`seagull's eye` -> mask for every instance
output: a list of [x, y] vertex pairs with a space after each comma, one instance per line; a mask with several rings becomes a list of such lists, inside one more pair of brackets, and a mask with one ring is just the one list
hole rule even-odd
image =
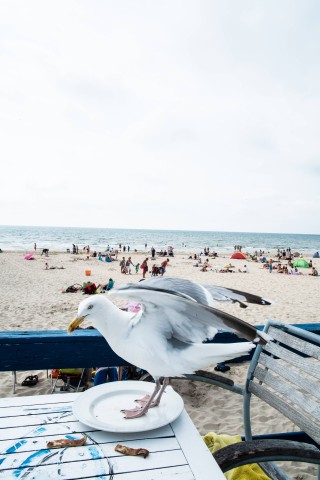
[[88, 309], [92, 309], [93, 307], [92, 303], [91, 305], [88, 306]]

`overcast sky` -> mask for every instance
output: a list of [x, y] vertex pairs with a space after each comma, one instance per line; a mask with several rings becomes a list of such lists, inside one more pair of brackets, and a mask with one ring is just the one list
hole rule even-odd
[[206, 230], [320, 233], [320, 3], [316, 0], [232, 0], [116, 0], [10, 1], [0, 2], [0, 80], [1, 224]]

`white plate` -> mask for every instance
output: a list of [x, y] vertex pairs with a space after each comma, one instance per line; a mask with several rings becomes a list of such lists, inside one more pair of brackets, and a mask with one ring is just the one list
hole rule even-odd
[[124, 413], [120, 410], [133, 408], [137, 406], [135, 400], [143, 397], [147, 394], [151, 394], [156, 384], [142, 381], [120, 381], [107, 383], [93, 387], [80, 394], [73, 404], [73, 413], [78, 420], [91, 427], [101, 430], [112, 432], [138, 432], [150, 430], [158, 428], [168, 424], [176, 419], [181, 413], [184, 407], [183, 399], [169, 385], [165, 391], [158, 407], [150, 408], [146, 415], [133, 419], [124, 419]]

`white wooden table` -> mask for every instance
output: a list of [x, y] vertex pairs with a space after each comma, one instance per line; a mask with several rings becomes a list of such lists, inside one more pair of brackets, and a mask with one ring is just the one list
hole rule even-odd
[[[72, 414], [72, 404], [79, 393], [74, 394], [31, 396], [25, 397], [5, 398], [0, 400], [0, 479], [31, 480], [61, 479], [66, 480], [86, 478], [96, 479], [133, 480], [193, 480], [226, 480], [204, 443], [185, 410], [173, 423], [161, 428], [146, 432], [124, 434], [99, 431], [80, 423]], [[72, 447], [57, 449], [47, 449], [47, 442], [63, 438], [79, 439], [84, 432], [89, 438], [83, 447]], [[135, 448], [146, 448], [151, 452], [146, 459], [140, 456], [125, 456], [116, 452], [114, 448], [118, 443]]]

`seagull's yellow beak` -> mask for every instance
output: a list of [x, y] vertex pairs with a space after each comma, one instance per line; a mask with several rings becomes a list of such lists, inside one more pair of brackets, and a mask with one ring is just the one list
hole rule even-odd
[[77, 317], [68, 325], [67, 331], [69, 334], [73, 332], [74, 330], [78, 328], [81, 323], [83, 322], [87, 315], [83, 315], [85, 316]]

